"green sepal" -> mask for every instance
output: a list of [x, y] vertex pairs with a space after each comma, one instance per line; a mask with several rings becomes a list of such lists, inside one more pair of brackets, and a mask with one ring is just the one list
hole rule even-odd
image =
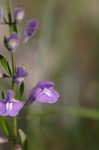
[[17, 130], [19, 131], [19, 135], [21, 140], [21, 144], [24, 144], [25, 140], [26, 142], [27, 137], [25, 133], [22, 129]]
[[13, 23], [12, 22], [12, 17], [10, 11], [10, 7], [9, 9], [8, 16], [9, 24]]
[[11, 25], [12, 31], [17, 33], [18, 31], [16, 23], [14, 23]]
[[19, 93], [21, 99], [24, 93], [24, 82], [22, 82], [20, 86], [19, 91], [20, 95]]
[[17, 34], [18, 30], [17, 32], [17, 27], [16, 22], [12, 20], [11, 10], [9, 10], [8, 16], [9, 24], [11, 31], [12, 32], [16, 32]]
[[6, 136], [10, 137], [11, 135], [10, 129], [9, 128], [8, 123], [5, 117], [0, 116], [0, 126], [3, 130], [6, 135]]
[[2, 67], [4, 70], [4, 72], [5, 70], [7, 74], [8, 73], [11, 77], [12, 74], [10, 66], [6, 58], [2, 55], [0, 55], [0, 63]]

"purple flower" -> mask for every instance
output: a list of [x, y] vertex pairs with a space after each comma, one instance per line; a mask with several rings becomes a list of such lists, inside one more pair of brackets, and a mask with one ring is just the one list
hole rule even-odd
[[30, 94], [29, 98], [27, 102], [29, 104], [33, 102], [34, 101], [44, 103], [53, 103], [57, 102], [57, 101], [60, 96], [58, 92], [54, 89], [54, 85], [55, 86], [53, 82], [49, 81], [42, 81], [38, 82], [38, 83], [32, 90]]
[[13, 98], [14, 96], [14, 94], [12, 90], [9, 90], [7, 93], [7, 97], [5, 99], [1, 100], [0, 101], [0, 116], [9, 116], [13, 117], [17, 115], [18, 115], [19, 111], [23, 108], [24, 104], [24, 102], [22, 102]]
[[18, 35], [16, 35], [18, 34], [14, 32], [10, 34], [11, 35], [5, 38], [5, 42], [6, 46], [8, 49], [9, 50], [13, 52], [15, 52], [20, 43], [20, 39]]
[[28, 73], [25, 68], [20, 66], [21, 67], [17, 67], [16, 70], [16, 72], [13, 77], [13, 78], [17, 84], [19, 84], [23, 82], [25, 77], [29, 76], [28, 75]]
[[24, 41], [28, 41], [31, 37], [35, 35], [38, 29], [39, 23], [37, 19], [31, 19], [33, 20], [29, 20], [26, 26], [24, 33]]
[[16, 22], [20, 22], [22, 19], [23, 21], [24, 15], [25, 14], [23, 9], [21, 8], [16, 8], [14, 14], [14, 18]]

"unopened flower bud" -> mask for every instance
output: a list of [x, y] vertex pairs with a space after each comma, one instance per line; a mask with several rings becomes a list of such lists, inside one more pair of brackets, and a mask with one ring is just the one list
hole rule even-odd
[[30, 38], [36, 34], [38, 30], [39, 22], [37, 19], [32, 19], [28, 21], [24, 32], [24, 42], [27, 42]]
[[20, 22], [22, 19], [23, 21], [24, 15], [25, 14], [23, 9], [21, 8], [16, 8], [14, 14], [14, 18], [16, 22]]
[[10, 34], [10, 36], [5, 38], [5, 42], [4, 40], [5, 45], [9, 51], [15, 52], [20, 43], [20, 39], [18, 35], [16, 34], [18, 33], [13, 32], [15, 33]]

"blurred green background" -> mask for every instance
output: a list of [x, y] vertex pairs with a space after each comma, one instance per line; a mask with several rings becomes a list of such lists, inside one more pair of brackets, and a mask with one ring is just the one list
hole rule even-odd
[[[99, 150], [99, 114], [98, 110], [99, 104], [99, 0], [27, 0], [13, 0], [13, 7], [22, 7], [25, 9], [26, 15], [23, 23], [18, 26], [21, 34], [28, 19], [34, 18], [38, 18], [40, 22], [40, 26], [38, 34], [30, 40], [28, 44], [22, 45], [17, 51], [17, 59], [18, 65], [25, 65], [30, 73], [29, 77], [26, 80], [26, 96], [28, 95], [28, 91], [40, 80], [52, 80], [56, 85], [57, 90], [62, 94], [58, 103], [52, 105], [46, 104], [41, 104], [37, 103], [33, 104], [24, 111], [19, 118], [19, 123], [21, 127], [28, 133], [29, 137], [29, 150], [95, 150]], [[6, 34], [8, 30], [6, 26], [0, 25], [0, 53], [6, 54], [9, 57], [2, 43], [2, 36]], [[5, 0], [0, 0], [0, 6], [6, 8]], [[0, 89], [7, 84], [1, 81], [0, 85]], [[5, 148], [8, 145], [3, 145], [1, 149]]]

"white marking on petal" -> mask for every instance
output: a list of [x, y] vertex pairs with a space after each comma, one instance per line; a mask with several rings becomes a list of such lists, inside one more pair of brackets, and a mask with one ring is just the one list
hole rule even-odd
[[11, 102], [7, 102], [6, 105], [6, 109], [7, 111], [11, 111], [13, 108], [13, 103]]
[[52, 93], [49, 89], [45, 88], [44, 87], [43, 93], [50, 97], [51, 95], [52, 97]]

